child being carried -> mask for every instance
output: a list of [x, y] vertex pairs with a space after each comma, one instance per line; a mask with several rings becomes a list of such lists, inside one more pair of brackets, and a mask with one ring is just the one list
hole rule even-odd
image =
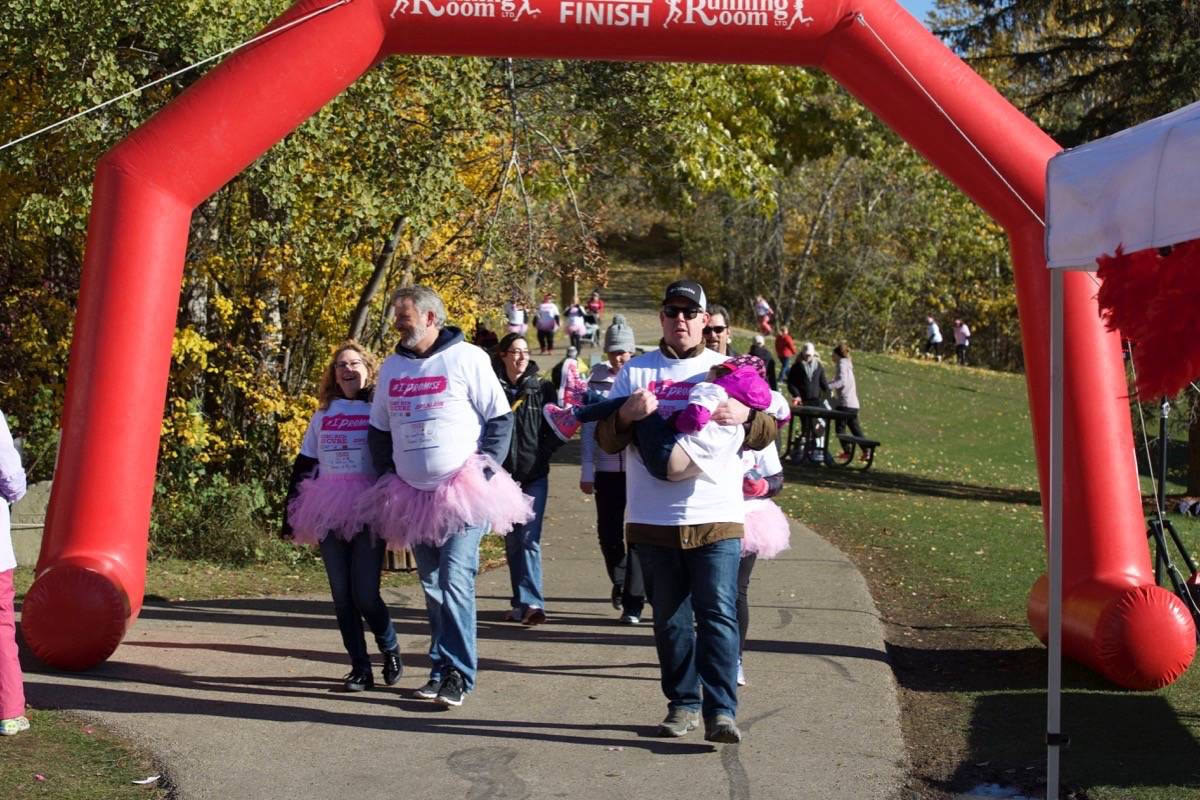
[[[761, 376], [761, 359], [746, 355], [730, 359], [711, 368], [704, 381], [691, 387], [686, 408], [665, 418], [656, 412], [633, 425], [634, 441], [648, 472], [658, 479], [676, 481], [695, 476], [697, 469], [685, 450], [677, 444], [679, 437], [697, 433], [708, 423], [713, 412], [725, 400], [732, 398], [753, 409], [764, 411], [771, 405], [770, 387]], [[619, 410], [629, 397], [605, 399], [586, 391], [586, 385], [575, 375], [569, 376], [564, 372], [564, 406], [548, 405], [543, 408], [544, 416], [557, 435], [565, 441], [575, 435], [583, 423], [601, 421]]]

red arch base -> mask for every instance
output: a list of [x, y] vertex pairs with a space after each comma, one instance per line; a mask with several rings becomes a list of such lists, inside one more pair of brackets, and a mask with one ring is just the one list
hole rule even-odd
[[[1049, 285], [1042, 244], [1045, 163], [1060, 148], [891, 0], [494, 0], [344, 0], [330, 11], [235, 54], [104, 156], [98, 166], [68, 383], [60, 457], [35, 584], [23, 606], [23, 626], [34, 653], [51, 664], [78, 670], [107, 659], [141, 608], [155, 462], [190, 215], [195, 207], [379, 60], [394, 53], [709, 62], [817, 66], [832, 75], [1006, 228], [1011, 240], [1042, 496], [1047, 497]], [[1170, 683], [1190, 662], [1195, 642], [1192, 621], [1170, 597], [1152, 586], [1137, 478], [1129, 451], [1132, 442], [1122, 362], [1116, 337], [1102, 330], [1085, 276], [1065, 275], [1065, 441], [1073, 443], [1065, 458], [1064, 507], [1073, 511], [1065, 523], [1065, 652], [1124, 686], [1143, 688]], [[334, 0], [301, 0], [270, 27], [334, 5]], [[1031, 623], [1044, 636], [1044, 591], [1035, 588], [1030, 601]], [[124, 364], [144, 365], [131, 376]]]

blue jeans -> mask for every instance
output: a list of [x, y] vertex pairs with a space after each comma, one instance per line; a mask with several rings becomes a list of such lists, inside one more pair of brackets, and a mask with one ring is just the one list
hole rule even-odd
[[385, 547], [384, 542], [363, 530], [348, 543], [330, 532], [320, 543], [320, 549], [327, 573], [337, 621], [344, 646], [351, 658], [352, 669], [356, 671], [371, 671], [371, 661], [367, 650], [362, 619], [366, 618], [381, 652], [396, 648], [397, 640], [389, 610], [380, 595], [380, 579]]
[[453, 668], [463, 676], [467, 690], [474, 687], [477, 668], [475, 582], [479, 566], [479, 545], [486, 527], [466, 527], [461, 533], [453, 535], [442, 546], [414, 545], [413, 552], [425, 598], [431, 633], [430, 651], [431, 679], [441, 680]]
[[521, 485], [522, 491], [534, 499], [533, 509], [535, 516], [527, 523], [516, 525], [505, 537], [505, 547], [512, 591], [510, 604], [523, 612], [531, 606], [544, 608], [541, 553], [540, 542], [548, 494], [548, 477], [544, 476]]
[[655, 641], [660, 663], [662, 690], [672, 708], [701, 709], [705, 720], [722, 713], [735, 716], [737, 707], [736, 676], [739, 640], [737, 603], [741, 539], [725, 539], [706, 546], [692, 549], [678, 549], [639, 543], [636, 548], [642, 564], [648, 597], [653, 608]]

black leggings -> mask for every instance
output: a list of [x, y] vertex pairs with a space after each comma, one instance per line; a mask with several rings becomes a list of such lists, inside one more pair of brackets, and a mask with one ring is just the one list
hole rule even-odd
[[[839, 435], [843, 433], [848, 425], [852, 435], [862, 438], [866, 438], [864, 433], [858, 420], [858, 409], [844, 406], [837, 406], [836, 410], [840, 411], [853, 412], [855, 415], [848, 420], [836, 420], [836, 433]], [[849, 447], [843, 447], [844, 452], [849, 452]]]
[[645, 605], [645, 590], [641, 567], [634, 545], [626, 545], [624, 533], [624, 514], [626, 502], [626, 477], [624, 472], [597, 471], [594, 476], [594, 486], [598, 539], [607, 572], [613, 585], [622, 585], [622, 611], [639, 617]]
[[544, 331], [538, 328], [537, 336], [540, 347], [545, 350], [553, 350], [554, 344], [554, 330]]
[[752, 553], [744, 553], [739, 561], [737, 610], [739, 633], [739, 657], [744, 649], [749, 623], [748, 588], [751, 576], [756, 560], [756, 555]]

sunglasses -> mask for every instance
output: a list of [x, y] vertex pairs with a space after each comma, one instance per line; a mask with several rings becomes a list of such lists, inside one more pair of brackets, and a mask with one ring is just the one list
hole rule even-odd
[[700, 308], [694, 307], [685, 308], [677, 306], [664, 306], [661, 311], [666, 317], [674, 319], [682, 315], [687, 320], [694, 320], [701, 312]]
[[705, 335], [710, 334], [721, 334], [725, 332], [728, 328], [728, 326], [707, 326], [703, 328], [703, 332]]

